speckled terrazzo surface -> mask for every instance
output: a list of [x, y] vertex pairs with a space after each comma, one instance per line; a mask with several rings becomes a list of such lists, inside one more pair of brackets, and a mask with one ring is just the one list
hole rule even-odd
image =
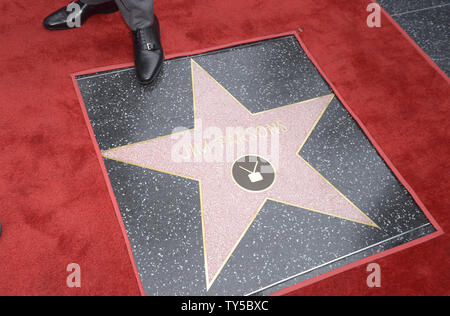
[[[205, 282], [205, 265], [202, 230], [199, 187], [196, 181], [150, 170], [105, 158], [105, 163], [125, 224], [142, 282], [148, 295], [230, 295], [267, 294], [363, 258], [434, 232], [433, 227], [405, 189], [394, 176], [337, 98], [334, 98], [299, 154], [350, 200], [380, 226], [377, 228], [271, 201], [267, 201], [207, 292]], [[133, 68], [78, 77], [78, 82], [100, 149], [105, 150], [146, 140], [171, 133], [175, 127], [193, 128], [193, 115], [190, 58], [182, 58], [167, 61], [159, 78], [154, 85], [144, 88], [135, 83]], [[302, 50], [294, 37], [283, 37], [192, 57], [192, 58], [253, 113], [326, 95], [332, 92]]]
[[450, 44], [450, 0], [379, 0], [379, 2], [384, 8], [405, 31], [446, 74], [450, 75], [450, 51], [448, 48]]

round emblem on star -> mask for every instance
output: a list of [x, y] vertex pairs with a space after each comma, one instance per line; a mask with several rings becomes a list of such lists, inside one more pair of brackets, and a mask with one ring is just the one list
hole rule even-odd
[[275, 170], [271, 163], [262, 157], [255, 155], [247, 155], [240, 158], [235, 161], [232, 167], [232, 176], [236, 184], [243, 189], [252, 192], [261, 192], [270, 188], [275, 181]]

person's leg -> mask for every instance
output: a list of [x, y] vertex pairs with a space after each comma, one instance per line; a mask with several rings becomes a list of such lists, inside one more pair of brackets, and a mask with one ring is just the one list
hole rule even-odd
[[97, 14], [102, 14], [111, 13], [120, 10], [125, 21], [132, 30], [134, 45], [136, 71], [139, 82], [146, 84], [153, 82], [162, 67], [164, 59], [164, 54], [160, 39], [159, 24], [153, 12], [153, 0], [77, 0], [81, 10], [75, 11], [67, 11], [67, 6], [62, 8], [50, 15], [44, 20], [43, 25], [50, 30], [66, 30], [73, 27], [70, 22], [74, 20], [80, 22], [80, 26], [84, 24], [90, 16]]
[[[153, 25], [154, 17], [153, 0], [115, 0], [117, 5], [119, 8], [125, 21], [132, 30], [135, 31], [138, 29], [142, 29], [147, 28]], [[89, 0], [92, 1], [104, 1], [102, 0]]]
[[154, 15], [153, 8], [153, 0], [115, 0], [122, 14], [124, 19], [131, 29], [133, 34], [135, 58], [137, 77], [140, 82], [144, 84], [148, 84], [154, 81], [162, 66], [164, 59], [164, 54], [160, 40], [159, 25], [158, 21]]
[[[135, 61], [137, 77], [139, 81], [144, 84], [148, 84], [154, 81], [163, 65], [164, 55], [160, 40], [159, 28], [159, 24], [154, 15], [153, 0], [114, 0], [121, 13], [123, 18], [132, 31], [134, 43]], [[96, 4], [106, 0], [83, 0], [91, 2], [89, 4]]]

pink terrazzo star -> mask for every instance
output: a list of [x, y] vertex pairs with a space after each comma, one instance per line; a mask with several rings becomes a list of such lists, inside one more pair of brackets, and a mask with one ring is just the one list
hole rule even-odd
[[[304, 160], [298, 154], [300, 145], [304, 144], [311, 131], [334, 96], [330, 95], [256, 114], [252, 114], [202, 68], [192, 60], [192, 73], [196, 127], [176, 134], [177, 137], [163, 137], [106, 151], [103, 153], [104, 157], [158, 171], [174, 174], [199, 181], [202, 210], [206, 279], [208, 290], [214, 281], [264, 204], [268, 199], [299, 207], [298, 212], [312, 211], [374, 227], [378, 226], [364, 214]], [[232, 178], [231, 169], [234, 161], [202, 162], [191, 159], [180, 162], [173, 158], [173, 149], [179, 147], [180, 139], [187, 137], [194, 139], [200, 128], [204, 131], [211, 127], [222, 130], [224, 134], [227, 127], [240, 127], [273, 126], [274, 122], [281, 123], [283, 131], [279, 133], [279, 150], [277, 154], [277, 162], [274, 166], [276, 178], [272, 186], [261, 192], [249, 192], [238, 185]], [[266, 152], [258, 151], [244, 154], [257, 154], [271, 162]], [[201, 127], [196, 123], [201, 119]]]

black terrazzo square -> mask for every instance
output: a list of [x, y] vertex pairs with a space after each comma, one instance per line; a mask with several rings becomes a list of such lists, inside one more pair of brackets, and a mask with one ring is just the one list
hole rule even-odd
[[[436, 231], [425, 215], [379, 155], [352, 117], [335, 96], [299, 153], [302, 157], [360, 209], [378, 224], [377, 228], [271, 201], [266, 202], [208, 291], [205, 284], [205, 267], [200, 202], [199, 182], [104, 158], [104, 162], [125, 224], [141, 279], [147, 295], [236, 295], [269, 294], [285, 287], [333, 270], [358, 260], [430, 234]], [[169, 134], [180, 125], [191, 129], [194, 123], [193, 100], [190, 66], [191, 58], [200, 65], [251, 112], [256, 113], [334, 93], [303, 51], [294, 36], [286, 36], [198, 55], [168, 60], [154, 85], [143, 87], [136, 82], [133, 68], [121, 69], [76, 77], [100, 150], [106, 150], [147, 140]]]

